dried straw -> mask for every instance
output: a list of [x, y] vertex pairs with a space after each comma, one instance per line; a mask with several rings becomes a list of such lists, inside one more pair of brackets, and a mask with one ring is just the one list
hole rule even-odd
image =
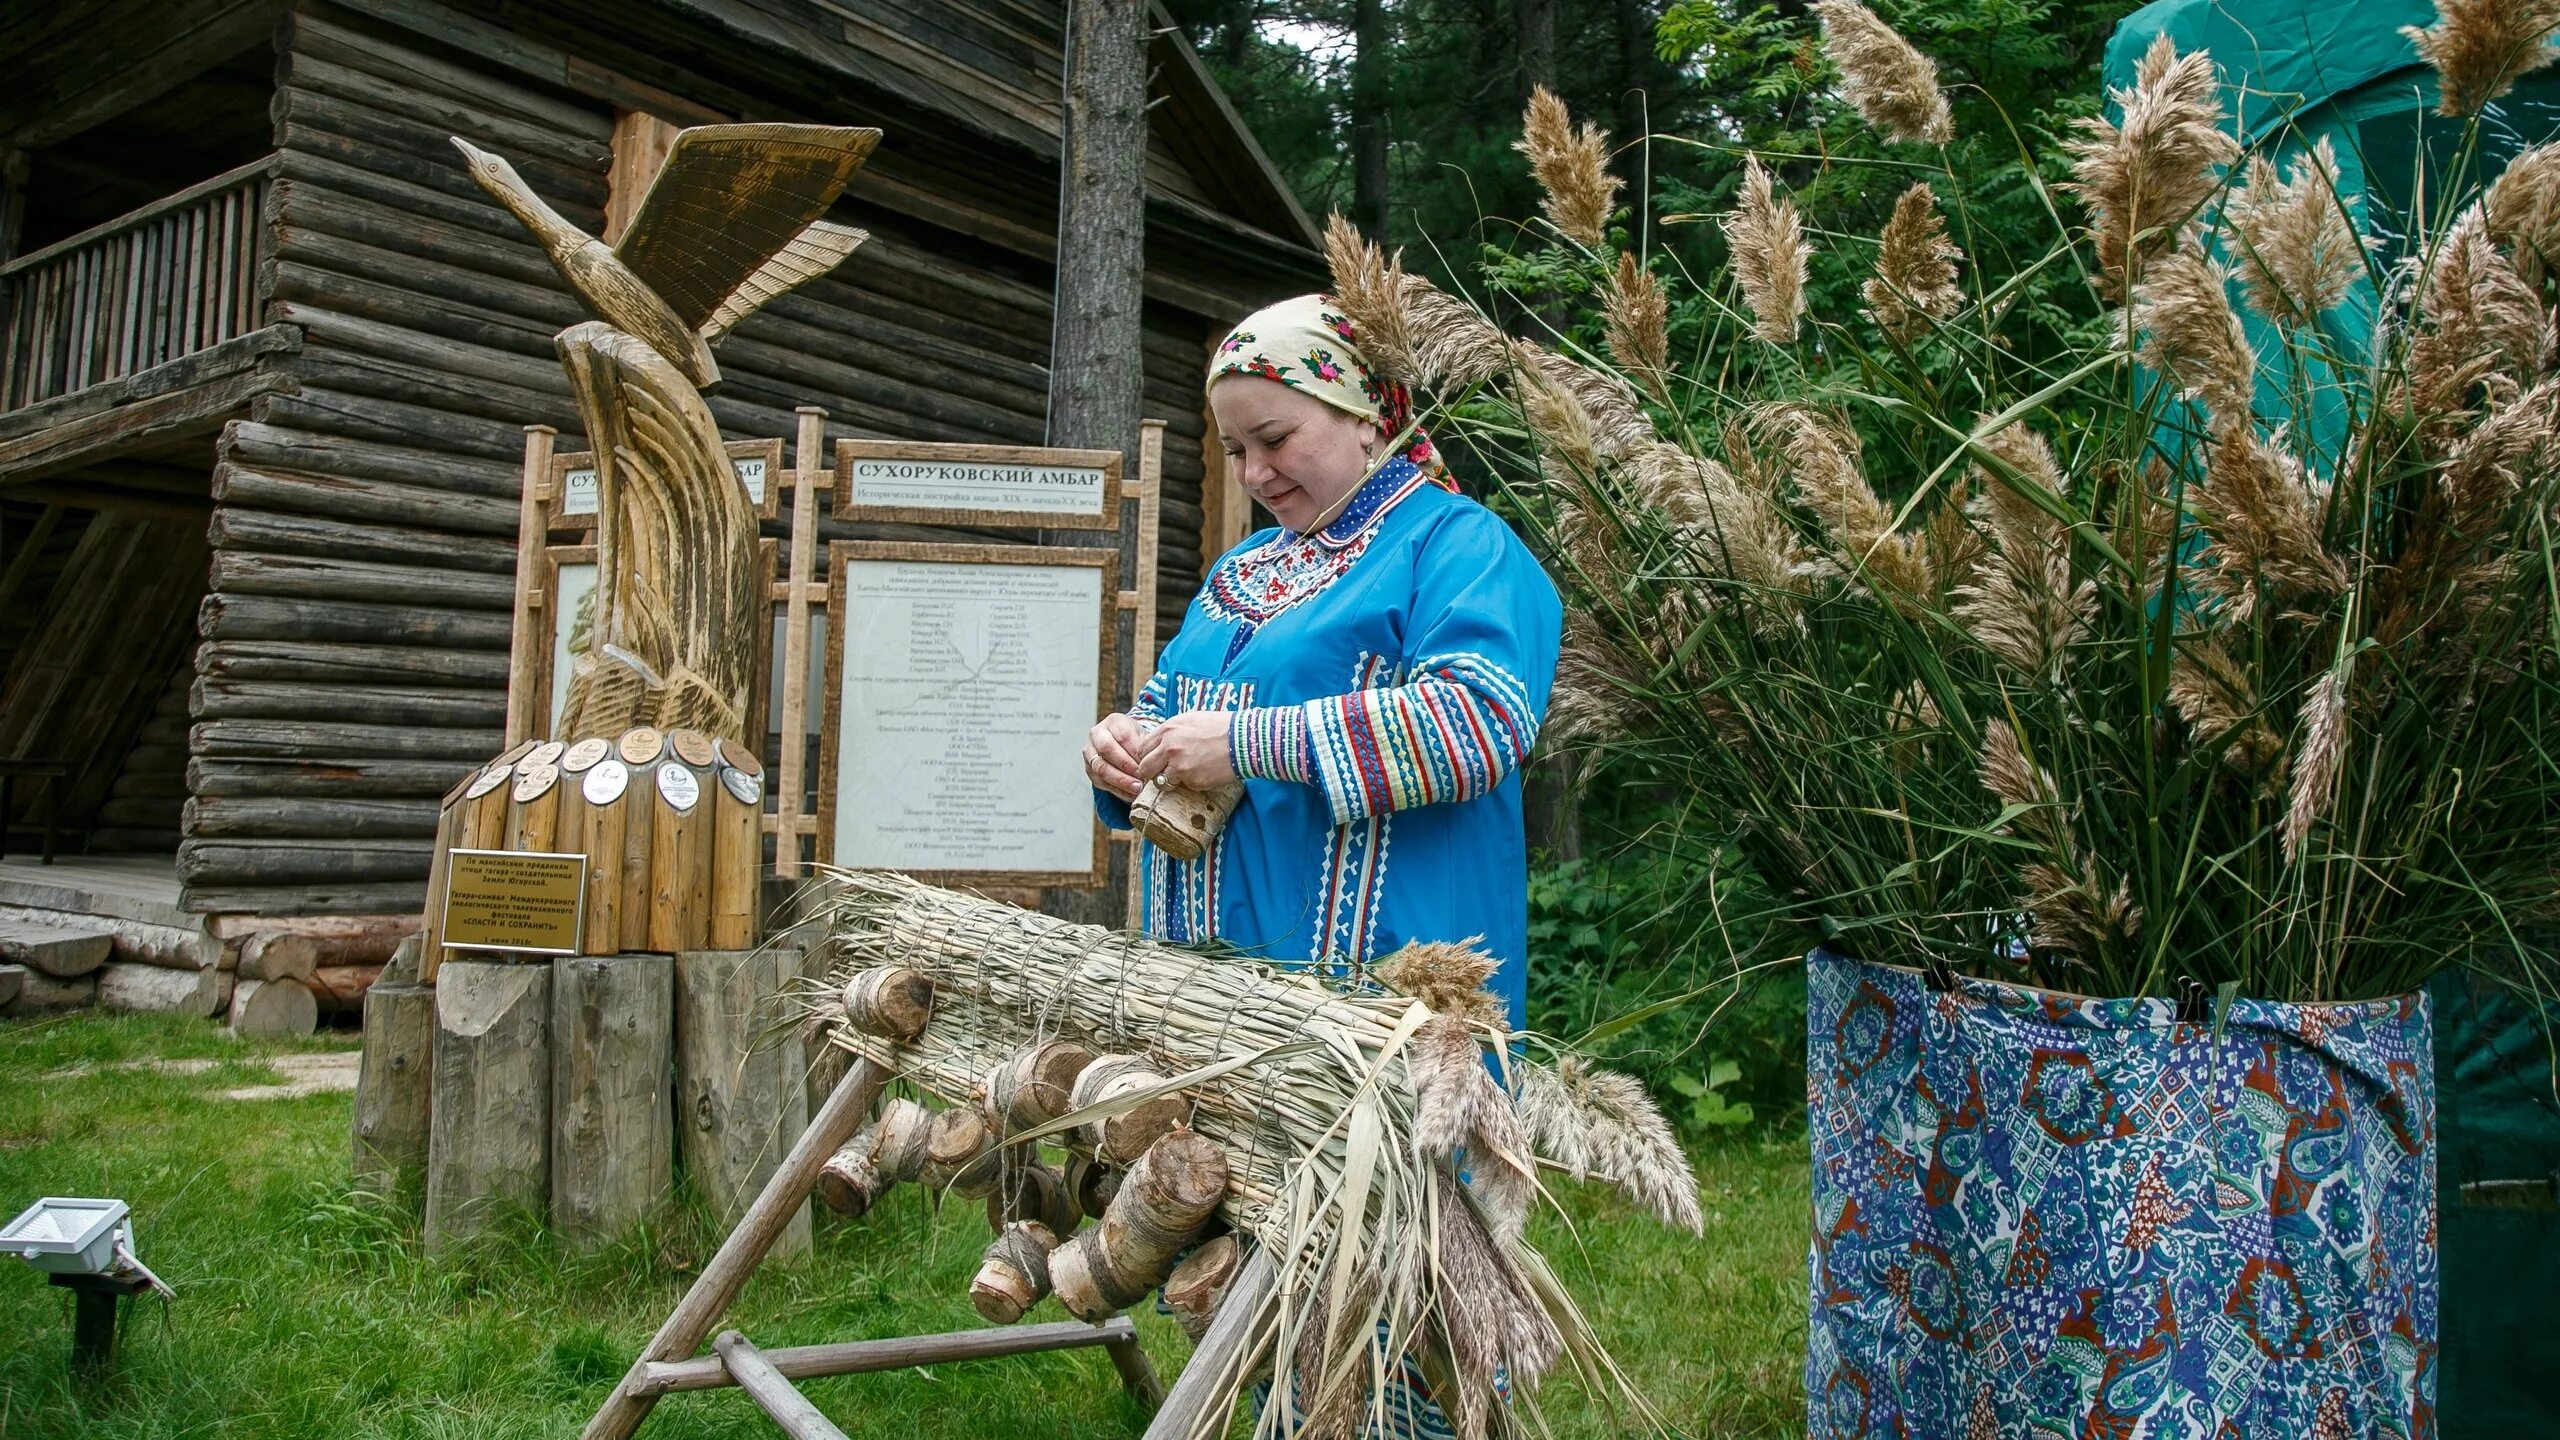
[[2323, 135], [2308, 152], [2294, 157], [2288, 178], [2279, 179], [2275, 166], [2260, 154], [2249, 157], [2245, 182], [2230, 193], [2223, 210], [2237, 240], [2237, 267], [2251, 307], [2277, 324], [2305, 325], [2339, 302], [2363, 268], [2362, 246], [2347, 219], [2336, 188], [2337, 162], [2330, 140]]
[[1858, 0], [1817, 0], [1811, 7], [1822, 23], [1825, 52], [1840, 73], [1843, 97], [1873, 126], [1889, 138], [1903, 142], [1944, 144], [1953, 138], [1951, 106], [1938, 83], [1936, 65]]
[[1882, 232], [1874, 276], [1861, 286], [1872, 317], [1889, 334], [1908, 343], [1932, 320], [1954, 315], [1965, 299], [1956, 279], [1963, 252], [1948, 239], [1932, 188], [1925, 182], [1914, 184], [1899, 197]]
[[1754, 318], [1754, 333], [1771, 344], [1788, 345], [1796, 339], [1806, 306], [1805, 288], [1811, 251], [1793, 202], [1776, 199], [1768, 170], [1754, 156], [1747, 159], [1738, 205], [1720, 224], [1729, 246], [1737, 283]]
[[2400, 33], [2411, 40], [2422, 59], [2438, 71], [2440, 92], [2439, 114], [2460, 117], [2478, 110], [2506, 92], [2520, 76], [2560, 58], [2551, 45], [2552, 32], [2560, 25], [2560, 4], [2552, 0], [2437, 0], [2438, 21], [2428, 28], [2402, 27]]
[[1606, 171], [1607, 135], [1588, 121], [1576, 131], [1566, 104], [1543, 85], [1536, 86], [1525, 112], [1522, 137], [1512, 147], [1527, 156], [1542, 193], [1541, 209], [1557, 230], [1576, 243], [1595, 252], [1607, 246], [1606, 225], [1622, 182]]
[[2110, 96], [2121, 109], [2120, 121], [2094, 117], [2080, 121], [2084, 134], [2072, 143], [2077, 181], [2071, 187], [2091, 210], [2102, 278], [2110, 294], [2121, 294], [2130, 271], [2175, 244], [2180, 228], [2215, 191], [2219, 169], [2238, 155], [2238, 142], [2221, 128], [2222, 110], [2212, 62], [2204, 51], [2179, 56], [2168, 36], [2155, 40], [2138, 65], [2135, 85]]
[[[1523, 1240], [1491, 1232], [1475, 1203], [1438, 1194], [1438, 1162], [1418, 1146], [1413, 1040], [1436, 1017], [1419, 1001], [1386, 993], [1339, 995], [1309, 976], [1063, 921], [885, 874], [829, 872], [825, 930], [840, 975], [890, 962], [926, 974], [936, 985], [935, 1019], [915, 1041], [900, 1045], [838, 1024], [830, 1039], [953, 1101], [977, 1103], [986, 1075], [1007, 1056], [1057, 1037], [1101, 1052], [1146, 1056], [1191, 1103], [1190, 1127], [1227, 1156], [1229, 1175], [1222, 1213], [1271, 1257], [1281, 1281], [1245, 1361], [1221, 1379], [1232, 1391], [1275, 1356], [1289, 1357], [1290, 1393], [1312, 1398], [1337, 1393], [1334, 1376], [1365, 1377], [1396, 1362], [1378, 1335], [1381, 1321], [1397, 1344], [1444, 1345], [1449, 1316], [1485, 1312], [1506, 1335], [1560, 1334], [1576, 1356], [1605, 1356], [1566, 1295], [1523, 1284], [1460, 1291], [1435, 1266], [1455, 1247], [1488, 1250], [1514, 1277], [1546, 1270]], [[1525, 1392], [1557, 1355], [1556, 1347], [1505, 1345], [1512, 1385]], [[1485, 1044], [1504, 1040], [1443, 1016], [1442, 1042], [1455, 1027], [1480, 1075]], [[1671, 1178], [1654, 1172], [1607, 1177], [1636, 1194], [1655, 1195]], [[1491, 1372], [1462, 1370], [1460, 1387], [1490, 1393]], [[1508, 1144], [1514, 1189], [1528, 1162], [1525, 1143]], [[1057, 1131], [1102, 1118], [1090, 1107], [1050, 1122]], [[1271, 1407], [1260, 1432], [1277, 1436], [1287, 1406]], [[1501, 1130], [1502, 1119], [1470, 1113], [1476, 1134]], [[1110, 1103], [1128, 1109], [1152, 1097], [1143, 1090]], [[1505, 1313], [1527, 1293], [1538, 1313]], [[1008, 1134], [1015, 1151], [1042, 1132]], [[1320, 1357], [1322, 1373], [1297, 1368]]]

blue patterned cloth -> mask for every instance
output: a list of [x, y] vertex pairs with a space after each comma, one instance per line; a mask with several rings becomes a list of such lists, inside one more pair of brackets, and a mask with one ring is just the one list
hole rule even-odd
[[[1483, 938], [1515, 1028], [1525, 1024], [1526, 862], [1520, 778], [1552, 686], [1561, 630], [1561, 602], [1536, 560], [1500, 518], [1397, 458], [1362, 485], [1336, 520], [1312, 534], [1262, 530], [1216, 562], [1132, 714], [1144, 725], [1193, 710], [1227, 712], [1245, 797], [1215, 845], [1196, 862], [1176, 861], [1148, 843], [1138, 853], [1146, 931], [1181, 943], [1215, 939], [1279, 963], [1317, 963], [1338, 980], [1409, 942]], [[1096, 802], [1107, 824], [1127, 826], [1126, 804], [1097, 789]]]
[[2340, 1005], [2235, 1001], [2218, 1025], [2180, 1023], [2168, 1000], [2094, 1000], [1965, 979], [1939, 994], [1918, 974], [1816, 953], [1809, 963], [1808, 1105], [1814, 1202], [1807, 1385], [1811, 1437], [1945, 1437], [1949, 1440], [2426, 1440], [2434, 1435], [2437, 1303], [2434, 1112], [2429, 1011], [2423, 996]]

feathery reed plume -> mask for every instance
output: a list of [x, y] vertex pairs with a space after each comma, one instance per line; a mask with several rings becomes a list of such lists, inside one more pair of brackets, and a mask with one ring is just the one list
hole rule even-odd
[[2066, 495], [2067, 484], [2046, 440], [2024, 424], [2011, 424], [1980, 439], [1979, 448], [2007, 469], [2007, 475], [1977, 461], [1971, 468], [1983, 521], [2005, 554], [2024, 555], [2061, 546], [2065, 535], [2063, 524], [2025, 493], [2028, 486], [2060, 500]]
[[1810, 577], [1811, 563], [1794, 531], [1766, 493], [1743, 484], [1722, 464], [1695, 456], [1669, 442], [1653, 441], [1637, 448], [1625, 463], [1625, 474], [1636, 493], [1674, 519], [1710, 556], [1709, 570], [1765, 597], [1800, 592]]
[[1922, 551], [1942, 592], [1950, 595], [1973, 582], [1978, 569], [1991, 552], [1969, 516], [1976, 501], [1972, 493], [1972, 478], [1967, 477], [1965, 494], [1951, 495], [1935, 507], [1924, 522], [1922, 532]]
[[2214, 634], [2179, 649], [2172, 660], [2167, 698], [2199, 742], [2220, 744], [2220, 759], [2233, 770], [2249, 776], [2263, 776], [2286, 759], [2285, 742], [2264, 719], [2250, 674], [2231, 653], [2222, 635]]
[[1559, 654], [1557, 673], [1541, 735], [1546, 743], [1558, 746], [1620, 738], [1632, 732], [1634, 719], [1645, 707], [1640, 697], [1641, 668], [1584, 607], [1577, 605], [1567, 610]]
[[[2129, 881], [2120, 879], [2110, 892], [2101, 879], [2073, 876], [2058, 866], [2039, 862], [2022, 866], [2021, 877], [2030, 891], [2024, 902], [2031, 922], [2029, 945], [2038, 952], [2060, 952], [2089, 962], [2130, 945], [2139, 936], [2144, 914], [2132, 900]], [[2079, 868], [2089, 876], [2096, 876], [2094, 857], [2084, 855], [2078, 858]]]
[[2560, 4], [2550, 0], [2437, 0], [2438, 22], [2424, 29], [2405, 25], [2399, 32], [2412, 41], [2421, 58], [2438, 71], [2440, 88], [2439, 114], [2459, 117], [2474, 112], [2505, 93], [2519, 77], [2560, 57], [2551, 44], [2553, 30], [2560, 25]]
[[1657, 280], [1629, 253], [1623, 253], [1604, 297], [1605, 338], [1611, 353], [1624, 368], [1635, 375], [1649, 396], [1666, 408], [1671, 408], [1668, 386], [1669, 369], [1666, 298]]
[[2059, 791], [2050, 773], [2029, 759], [2014, 728], [2005, 720], [1991, 720], [1986, 726], [1978, 760], [1978, 777], [1986, 789], [2006, 807], [2023, 807], [2017, 822], [2032, 833], [2058, 846], [2067, 838], [2067, 827], [2060, 812]]
[[2222, 110], [2213, 66], [2206, 51], [2179, 56], [2168, 36], [2158, 37], [2139, 63], [2135, 85], [2110, 95], [2121, 110], [2120, 122], [2094, 116], [2080, 122], [2084, 135], [2071, 143], [2077, 180], [2071, 188], [2090, 209], [2101, 274], [2110, 294], [2122, 294], [2129, 270], [2175, 244], [2184, 223], [2215, 190], [2218, 169], [2238, 154], [2238, 142], [2221, 129]]
[[1388, 258], [1378, 246], [1368, 242], [1346, 218], [1336, 211], [1328, 219], [1325, 244], [1334, 302], [1353, 323], [1361, 351], [1381, 378], [1408, 384], [1419, 377], [1419, 368], [1402, 298], [1404, 277], [1399, 256]]
[[1585, 479], [1597, 477], [1600, 459], [1589, 415], [1574, 396], [1540, 370], [1525, 367], [1516, 375], [1515, 390], [1528, 424], [1550, 456], [1562, 464], [1570, 475]]
[[1853, 573], [1875, 585], [1887, 601], [1907, 610], [1921, 597], [1933, 594], [1933, 576], [1916, 537], [1894, 532], [1892, 512], [1874, 492], [1863, 473], [1855, 435], [1811, 412], [1797, 409], [1787, 424], [1786, 451], [1798, 492], [1823, 525], [1834, 548], [1848, 560]]
[[2249, 158], [2245, 182], [2230, 193], [2223, 212], [2238, 237], [2236, 264], [2251, 306], [2272, 322], [2302, 326], [2339, 302], [2362, 268], [2362, 248], [2344, 213], [2336, 191], [2337, 161], [2329, 138], [2323, 135], [2307, 153], [2294, 157], [2288, 178], [2280, 179], [2275, 166], [2260, 154]]
[[1606, 246], [1606, 225], [1622, 182], [1606, 171], [1607, 135], [1588, 121], [1576, 132], [1567, 105], [1543, 85], [1535, 87], [1525, 112], [1522, 137], [1512, 147], [1527, 157], [1543, 194], [1541, 206], [1549, 221], [1568, 238], [1592, 251]]
[[2256, 371], [2255, 356], [2227, 293], [2228, 273], [2219, 265], [2189, 250], [2163, 255], [2152, 262], [2135, 288], [2132, 322], [2143, 338], [2143, 359], [2180, 385], [2184, 393], [2199, 400], [2215, 422], [2243, 424], [2249, 416]]
[[2178, 528], [2178, 513], [2169, 501], [2170, 473], [2167, 465], [2156, 453], [2143, 465], [2140, 483], [2127, 487], [2108, 533], [2111, 546], [2141, 575], [2146, 599], [2155, 596], [2166, 581], [2165, 562], [2169, 545]]
[[1508, 1018], [1502, 1001], [1485, 988], [1499, 961], [1479, 948], [1481, 936], [1462, 942], [1412, 942], [1372, 966], [1371, 974], [1389, 988], [1417, 1000], [1438, 1014], [1458, 1016], [1468, 1021], [1507, 1029]]
[[2560, 141], [2530, 147], [2515, 157], [2485, 193], [2483, 204], [2488, 232], [2507, 252], [2522, 279], [2538, 293], [2560, 265]]
[[1970, 583], [1955, 589], [1954, 615], [1979, 642], [2018, 673], [2034, 681], [2059, 681], [2062, 660], [2069, 646], [2085, 634], [2095, 615], [2097, 589], [2093, 580], [2072, 581], [2067, 551], [2058, 544], [2021, 553], [2001, 552], [1993, 563], [1979, 568]]
[[2550, 320], [2533, 289], [2491, 239], [2484, 206], [2475, 205], [2466, 210], [2446, 234], [2419, 296], [2419, 330], [2409, 343], [2405, 382], [2409, 403], [2429, 446], [2438, 449], [2457, 433], [2483, 396], [2492, 403], [2512, 395], [2547, 366], [2553, 341]]
[[1625, 1075], [1588, 1065], [1568, 1055], [1551, 1072], [1535, 1065], [1521, 1068], [1517, 1104], [1520, 1120], [1540, 1154], [1566, 1167], [1578, 1178], [1604, 1179], [1665, 1223], [1700, 1233], [1704, 1222], [1697, 1198], [1695, 1173], [1659, 1109], [1639, 1082]]
[[2204, 477], [2189, 492], [2208, 541], [2198, 557], [2199, 581], [2226, 601], [2235, 622], [2254, 614], [2260, 585], [2318, 596], [2337, 594], [2349, 583], [2345, 566], [2325, 548], [2321, 536], [2321, 501], [2307, 482], [2300, 462], [2285, 448], [2282, 434], [2262, 440], [2251, 425], [2221, 426], [2208, 453]]
[[1729, 246], [1737, 283], [1754, 318], [1754, 333], [1769, 343], [1783, 345], [1795, 341], [1806, 306], [1805, 286], [1811, 249], [1804, 238], [1801, 221], [1793, 202], [1776, 199], [1768, 170], [1755, 157], [1748, 157], [1738, 205], [1720, 224]]
[[1811, 7], [1822, 22], [1825, 52], [1840, 73], [1842, 96], [1873, 126], [1892, 140], [1943, 145], [1953, 137], [1951, 106], [1940, 87], [1935, 64], [1864, 5], [1854, 0], [1817, 0]]
[[2283, 852], [2288, 863], [2298, 863], [2313, 824], [2329, 812], [2335, 797], [2345, 749], [2353, 652], [2349, 651], [2320, 678], [2303, 704], [2301, 745], [2293, 766], [2289, 803], [2281, 828]]
[[1451, 1160], [1464, 1151], [1475, 1189], [1493, 1218], [1498, 1239], [1516, 1239], [1537, 1191], [1532, 1171], [1534, 1148], [1514, 1105], [1488, 1074], [1474, 1028], [1460, 1015], [1444, 1013], [1422, 1023], [1405, 1050], [1407, 1070], [1415, 1098], [1412, 1142], [1419, 1155]]
[[1932, 319], [1948, 317], [1962, 305], [1965, 296], [1957, 283], [1957, 265], [1965, 257], [1948, 238], [1930, 185], [1915, 183], [1900, 196], [1881, 234], [1874, 276], [1861, 286], [1869, 311], [1881, 328], [1898, 340], [1909, 341]]

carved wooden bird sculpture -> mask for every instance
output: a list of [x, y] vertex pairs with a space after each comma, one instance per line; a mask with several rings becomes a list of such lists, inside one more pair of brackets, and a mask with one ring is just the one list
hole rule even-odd
[[594, 453], [598, 492], [597, 567], [588, 649], [574, 660], [561, 737], [619, 734], [635, 725], [689, 729], [753, 744], [744, 731], [766, 611], [758, 567], [756, 519], [699, 390], [720, 378], [708, 346], [767, 301], [832, 269], [865, 238], [863, 232], [820, 219], [880, 138], [875, 129], [749, 123], [680, 131], [626, 234], [612, 247], [578, 229], [535, 195], [505, 160], [455, 138], [475, 179], [528, 227], [597, 320], [570, 327], [556, 341]]

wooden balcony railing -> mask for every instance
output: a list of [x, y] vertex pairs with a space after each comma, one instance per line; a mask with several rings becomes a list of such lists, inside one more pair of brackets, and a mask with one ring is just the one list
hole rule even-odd
[[270, 155], [0, 266], [0, 287], [5, 287], [6, 325], [0, 332], [0, 410], [17, 409], [137, 373], [246, 333], [258, 325], [255, 293], [259, 264], [265, 253], [264, 201], [275, 160]]

